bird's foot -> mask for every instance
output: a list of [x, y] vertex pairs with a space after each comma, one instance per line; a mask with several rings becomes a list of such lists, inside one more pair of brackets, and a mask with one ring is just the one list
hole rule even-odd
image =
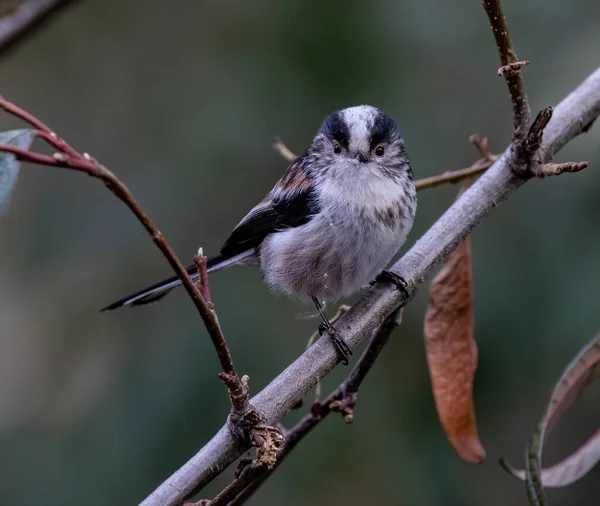
[[393, 283], [396, 287], [396, 289], [402, 292], [404, 296], [408, 299], [410, 295], [408, 288], [408, 284], [404, 278], [393, 272], [388, 270], [382, 270], [377, 277], [375, 281], [387, 281]]
[[322, 322], [319, 326], [319, 333], [321, 336], [326, 333], [328, 333], [337, 351], [341, 358], [341, 363], [344, 365], [348, 365], [349, 361], [349, 357], [353, 354], [352, 350], [341, 335], [339, 331], [329, 322]]

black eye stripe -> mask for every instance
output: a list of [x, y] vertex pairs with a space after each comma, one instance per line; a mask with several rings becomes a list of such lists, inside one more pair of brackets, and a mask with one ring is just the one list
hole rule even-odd
[[329, 139], [337, 140], [343, 147], [347, 148], [348, 144], [349, 132], [348, 128], [343, 119], [340, 111], [336, 111], [328, 116], [321, 125], [320, 132], [324, 133]]
[[392, 140], [400, 134], [394, 121], [384, 113], [380, 112], [376, 117], [371, 130], [371, 135], [370, 146], [372, 150], [379, 144], [389, 144]]
[[[395, 122], [383, 112], [373, 109], [374, 113], [368, 117], [364, 118], [366, 128], [370, 135], [370, 150], [375, 149], [378, 144], [390, 145], [397, 141], [401, 136]], [[349, 128], [344, 118], [344, 114], [346, 110], [331, 113], [323, 122], [318, 132], [331, 142], [335, 140], [340, 143], [343, 149], [349, 149], [350, 133]], [[357, 116], [356, 120], [361, 121]]]

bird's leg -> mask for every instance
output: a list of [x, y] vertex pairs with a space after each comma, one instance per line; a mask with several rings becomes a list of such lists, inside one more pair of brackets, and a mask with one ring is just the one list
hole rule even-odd
[[410, 295], [408, 289], [408, 284], [405, 279], [393, 272], [388, 270], [382, 270], [378, 275], [375, 280], [375, 282], [382, 281], [387, 281], [393, 283], [396, 287], [397, 290], [401, 291], [404, 295], [407, 300]]
[[339, 332], [333, 325], [325, 314], [323, 306], [319, 300], [315, 297], [311, 297], [323, 321], [319, 326], [319, 330], [320, 336], [328, 332], [338, 353], [341, 357], [341, 361], [343, 365], [347, 365], [349, 360], [349, 356], [352, 355], [352, 351]]

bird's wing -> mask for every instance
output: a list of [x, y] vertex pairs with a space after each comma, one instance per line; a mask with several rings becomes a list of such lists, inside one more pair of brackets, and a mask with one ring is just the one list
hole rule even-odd
[[[262, 202], [252, 209], [233, 231], [221, 250], [220, 254], [208, 259], [209, 272], [232, 264], [254, 253], [267, 235], [292, 227], [297, 227], [309, 221], [319, 210], [315, 189], [304, 165], [307, 161], [307, 156], [303, 155], [290, 165], [278, 183]], [[176, 276], [162, 281], [112, 304], [102, 310], [110, 310], [129, 305], [142, 305], [158, 300], [182, 282]], [[188, 273], [193, 277], [199, 276], [194, 264], [188, 268]]]
[[221, 254], [226, 257], [234, 256], [250, 249], [257, 249], [267, 235], [289, 228], [297, 227], [308, 222], [319, 210], [315, 189], [303, 165], [306, 161], [306, 156], [302, 155], [295, 162], [290, 165], [278, 183], [262, 202], [252, 209], [240, 222], [233, 231], [221, 250]]

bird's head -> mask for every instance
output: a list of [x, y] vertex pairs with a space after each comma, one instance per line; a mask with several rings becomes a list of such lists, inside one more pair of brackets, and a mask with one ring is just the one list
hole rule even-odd
[[410, 169], [404, 145], [404, 141], [396, 124], [388, 115], [376, 108], [368, 105], [361, 105], [340, 110], [331, 114], [325, 119], [313, 141], [311, 148], [312, 154], [323, 162], [321, 166], [323, 171], [338, 173], [342, 177], [350, 172], [378, 172], [384, 175], [393, 175]]

